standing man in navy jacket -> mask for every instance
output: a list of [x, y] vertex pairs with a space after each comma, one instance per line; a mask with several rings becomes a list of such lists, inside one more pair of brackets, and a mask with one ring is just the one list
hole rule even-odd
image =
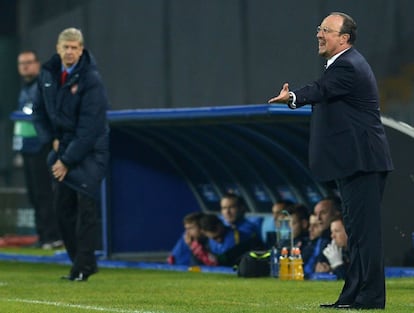
[[97, 272], [97, 265], [94, 251], [97, 247], [99, 235], [99, 197], [100, 185], [106, 172], [109, 151], [108, 144], [109, 129], [107, 124], [106, 113], [109, 102], [101, 79], [92, 56], [84, 47], [83, 35], [80, 30], [73, 28], [67, 28], [60, 33], [57, 44], [57, 54], [53, 55], [51, 59], [43, 65], [39, 80], [39, 93], [34, 104], [34, 120], [40, 139], [44, 142], [53, 143], [53, 148], [49, 154], [48, 161], [52, 175], [55, 179], [54, 205], [56, 209], [62, 237], [69, 256], [73, 264], [69, 274], [63, 278], [73, 281], [86, 281], [89, 276]]
[[[33, 206], [35, 213], [35, 218], [36, 230], [39, 238], [38, 245], [44, 249], [50, 249], [61, 248], [63, 244], [61, 238], [58, 228], [56, 215], [53, 205], [52, 181], [45, 161], [51, 146], [51, 143], [45, 145], [41, 143], [36, 133], [33, 123], [30, 121], [15, 121], [13, 144], [13, 149], [21, 154], [23, 158], [24, 174], [28, 197], [30, 202]], [[34, 50], [25, 50], [18, 54], [18, 72], [22, 79], [23, 83], [18, 99], [18, 110], [30, 116], [33, 111], [33, 104], [38, 88], [38, 76], [40, 72], [40, 63]]]
[[285, 83], [279, 95], [269, 100], [270, 103], [287, 103], [291, 110], [307, 104], [312, 104], [313, 109], [311, 123], [309, 150], [309, 159], [311, 171], [320, 181], [336, 181], [343, 203], [343, 212], [350, 253], [350, 263], [341, 294], [335, 303], [321, 305], [321, 307], [368, 309], [383, 309], [385, 305], [385, 282], [381, 225], [381, 202], [387, 174], [393, 167], [388, 144], [380, 118], [379, 99], [376, 80], [370, 66], [361, 54], [353, 47], [356, 37], [356, 24], [352, 18], [344, 13], [334, 12], [325, 18], [317, 29], [317, 37], [319, 45], [319, 55], [327, 59], [326, 69], [321, 78], [300, 89], [289, 91], [289, 85]]

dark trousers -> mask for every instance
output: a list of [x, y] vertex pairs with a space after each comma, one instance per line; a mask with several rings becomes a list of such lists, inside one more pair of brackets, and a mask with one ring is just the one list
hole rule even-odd
[[32, 154], [26, 153], [22, 153], [24, 164], [24, 171], [26, 186], [30, 203], [32, 204], [35, 212], [35, 217], [36, 231], [39, 237], [40, 243], [45, 243], [60, 240], [60, 236], [58, 228], [56, 214], [53, 205], [52, 180], [46, 163], [47, 155], [50, 148], [45, 146], [40, 152]]
[[339, 298], [337, 302], [345, 304], [351, 304], [355, 303], [382, 308], [385, 307], [385, 282], [383, 248], [382, 237], [381, 202], [387, 174], [385, 173], [371, 172], [373, 173], [360, 173], [338, 180], [337, 183], [343, 203], [343, 214], [346, 231], [348, 235], [348, 246], [350, 254], [350, 264], [345, 279], [345, 283]]
[[88, 275], [94, 273], [97, 269], [95, 253], [99, 236], [99, 214], [97, 202], [96, 200], [69, 187], [62, 183], [56, 183], [55, 190], [55, 205], [58, 217], [60, 231], [68, 254], [73, 264], [70, 273], [76, 275], [80, 272]]

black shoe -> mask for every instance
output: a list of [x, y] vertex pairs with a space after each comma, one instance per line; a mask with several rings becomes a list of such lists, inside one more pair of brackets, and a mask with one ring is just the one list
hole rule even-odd
[[334, 303], [330, 303], [332, 304], [320, 304], [319, 307], [322, 308], [336, 308], [334, 307], [338, 304]]
[[84, 274], [81, 272], [76, 276], [75, 276], [73, 280], [76, 281], [82, 282], [83, 281], [87, 281], [89, 276], [91, 275]]
[[90, 275], [83, 274], [81, 271], [80, 273], [67, 275], [65, 276], [63, 276], [60, 278], [66, 280], [71, 281], [79, 281], [77, 282], [87, 281]]
[[343, 304], [336, 302], [335, 303], [327, 304], [320, 304], [320, 308], [324, 308], [341, 309], [349, 309], [354, 305], [348, 304]]
[[384, 305], [370, 304], [366, 304], [354, 303], [350, 305], [338, 305], [337, 309], [346, 309], [363, 310], [379, 309], [383, 310], [384, 309]]
[[64, 276], [61, 277], [61, 279], [72, 281], [76, 281], [81, 282], [87, 281], [90, 276], [98, 272], [98, 268], [94, 268], [91, 272], [87, 274], [82, 272], [72, 272], [68, 275]]
[[55, 241], [47, 242], [42, 244], [41, 248], [45, 250], [50, 250], [63, 248], [64, 246], [63, 241], [61, 240], [57, 240]]
[[90, 276], [98, 272], [98, 268], [97, 265], [93, 265], [95, 266], [88, 266], [84, 267], [84, 270], [80, 271], [77, 270], [72, 268], [69, 274], [70, 275], [62, 276], [61, 279], [72, 281], [77, 281], [81, 282], [83, 281], [87, 281]]

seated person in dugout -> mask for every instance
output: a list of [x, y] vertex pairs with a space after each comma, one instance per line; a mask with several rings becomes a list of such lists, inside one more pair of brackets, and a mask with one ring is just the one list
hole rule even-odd
[[335, 219], [341, 211], [341, 201], [339, 197], [334, 196], [330, 196], [322, 199], [315, 205], [313, 214], [316, 217], [319, 224], [318, 228], [320, 228], [320, 233], [318, 239], [311, 239], [310, 244], [305, 247], [302, 252], [302, 255], [304, 263], [304, 270], [305, 278], [310, 278], [315, 271], [315, 267], [317, 262], [323, 257], [323, 249], [328, 245], [331, 240], [331, 234], [330, 225], [331, 221]]
[[252, 234], [253, 232], [260, 239], [260, 226], [248, 220], [245, 216], [247, 209], [244, 199], [238, 195], [232, 192], [226, 192], [222, 197], [220, 201], [221, 214], [223, 219], [224, 224], [231, 227], [236, 229], [239, 231]]
[[303, 246], [302, 251], [302, 256], [304, 264], [304, 270], [305, 278], [309, 278], [314, 273], [316, 264], [321, 253], [326, 246], [329, 242], [329, 240], [321, 236], [323, 231], [322, 225], [319, 219], [315, 214], [311, 214], [309, 218], [309, 240], [306, 245]]
[[191, 244], [191, 249], [195, 257], [205, 265], [214, 266], [218, 265], [225, 266], [232, 266], [238, 264], [242, 255], [248, 251], [261, 248], [263, 245], [255, 233], [247, 233], [225, 225], [220, 218], [213, 214], [205, 214], [200, 220], [200, 225], [202, 232], [208, 239], [208, 246], [202, 246], [196, 243]]
[[187, 265], [189, 266], [202, 264], [202, 262], [195, 257], [192, 252], [190, 247], [193, 243], [197, 243], [198, 246], [204, 247], [207, 243], [208, 239], [201, 233], [200, 224], [200, 220], [204, 213], [200, 212], [194, 212], [186, 215], [183, 220], [183, 224], [185, 230], [183, 234], [178, 240], [167, 259], [167, 263], [177, 265]]
[[309, 214], [308, 210], [306, 206], [302, 204], [297, 204], [286, 207], [286, 211], [290, 214], [291, 220], [291, 225], [294, 243], [294, 246], [301, 249], [306, 246], [309, 239], [309, 234], [308, 230], [309, 226]]
[[[243, 199], [235, 193], [229, 192], [222, 197], [220, 202], [222, 217], [224, 224], [241, 232], [256, 236], [258, 238], [259, 229], [258, 225], [245, 218], [246, 206]], [[190, 231], [195, 239], [201, 236], [200, 243], [204, 244], [203, 239], [205, 240], [201, 234], [199, 234], [199, 220], [203, 213], [201, 212], [194, 212], [196, 213], [191, 213], [184, 217], [183, 221], [185, 230], [184, 234], [178, 239], [170, 254], [167, 259], [167, 263], [177, 265], [197, 265], [199, 262], [194, 256], [190, 248], [191, 243], [188, 239]]]
[[315, 268], [315, 272], [328, 272], [332, 273], [336, 275], [338, 279], [344, 279], [350, 261], [349, 254], [347, 247], [347, 242], [348, 238], [345, 229], [342, 217], [339, 215], [332, 221], [330, 226], [331, 232], [331, 236], [332, 240], [323, 251], [324, 258], [317, 263]]
[[330, 241], [331, 237], [330, 224], [333, 219], [341, 212], [341, 199], [335, 196], [332, 196], [321, 199], [315, 206], [314, 209], [314, 214], [316, 215], [320, 222], [323, 230], [321, 236], [329, 240]]
[[281, 200], [277, 202], [272, 206], [272, 216], [266, 216], [263, 220], [261, 227], [261, 238], [264, 243], [266, 248], [272, 248], [276, 243], [276, 234], [277, 230], [276, 225], [276, 221], [279, 216], [283, 210], [285, 210], [289, 206], [295, 204], [291, 201], [287, 200]]

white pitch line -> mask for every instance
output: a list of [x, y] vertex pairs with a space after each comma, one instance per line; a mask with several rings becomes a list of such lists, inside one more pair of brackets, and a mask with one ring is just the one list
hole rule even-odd
[[162, 313], [160, 312], [149, 311], [131, 310], [119, 309], [113, 308], [109, 308], [94, 306], [82, 305], [70, 304], [58, 302], [54, 302], [37, 300], [19, 299], [20, 298], [2, 299], [0, 297], [0, 301], [14, 302], [21, 303], [36, 304], [53, 306], [58, 307], [62, 307], [75, 308], [87, 310], [91, 310], [104, 312], [123, 313]]

